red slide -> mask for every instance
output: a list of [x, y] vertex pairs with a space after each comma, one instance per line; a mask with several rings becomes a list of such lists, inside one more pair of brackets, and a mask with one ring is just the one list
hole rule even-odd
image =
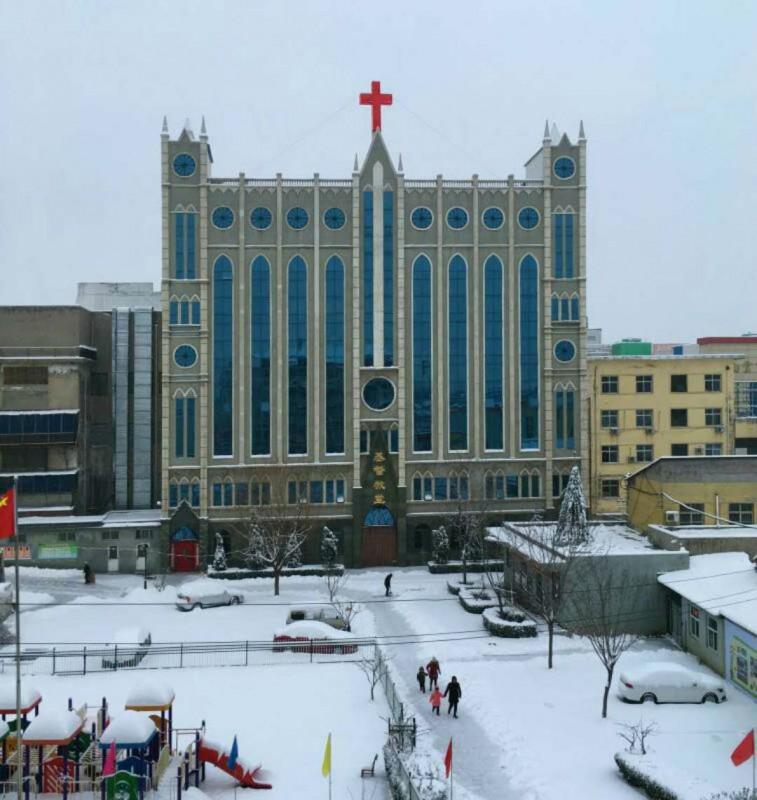
[[264, 789], [272, 789], [271, 784], [258, 781], [256, 777], [262, 767], [259, 764], [251, 769], [242, 759], [238, 759], [234, 767], [229, 769], [228, 764], [229, 754], [223, 746], [201, 739], [199, 747], [199, 761], [211, 764], [235, 778], [243, 788]]

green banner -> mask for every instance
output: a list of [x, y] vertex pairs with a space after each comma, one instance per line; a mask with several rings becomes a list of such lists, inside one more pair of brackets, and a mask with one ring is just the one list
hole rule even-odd
[[78, 554], [77, 543], [63, 543], [61, 544], [39, 544], [37, 547], [37, 558], [40, 560], [76, 559]]
[[107, 800], [138, 800], [139, 796], [139, 777], [128, 772], [120, 771], [105, 779], [106, 787], [106, 796]]

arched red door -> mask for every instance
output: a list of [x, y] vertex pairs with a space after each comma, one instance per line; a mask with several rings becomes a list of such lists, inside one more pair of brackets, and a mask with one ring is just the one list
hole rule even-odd
[[199, 545], [197, 534], [190, 528], [184, 526], [173, 533], [171, 537], [170, 553], [171, 569], [176, 572], [193, 572], [199, 570]]
[[362, 566], [388, 566], [396, 563], [397, 557], [397, 537], [395, 521], [390, 511], [384, 506], [373, 506], [366, 515], [363, 525], [362, 560]]

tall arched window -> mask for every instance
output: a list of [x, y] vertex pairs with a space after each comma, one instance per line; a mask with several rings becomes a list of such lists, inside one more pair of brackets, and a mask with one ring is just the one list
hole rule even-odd
[[579, 307], [579, 297], [574, 294], [570, 300], [571, 310], [570, 317], [571, 321], [579, 321], [580, 316]]
[[196, 214], [179, 211], [174, 214], [174, 274], [177, 279], [196, 279], [196, 270], [195, 245], [196, 241], [195, 222]]
[[413, 376], [413, 450], [417, 452], [427, 452], [431, 450], [432, 422], [432, 399], [431, 384], [432, 378], [431, 355], [431, 331], [432, 317], [431, 294], [431, 263], [425, 255], [420, 255], [414, 261], [412, 273], [412, 340], [413, 354], [412, 358]]
[[467, 266], [461, 255], [456, 255], [450, 260], [448, 278], [449, 288], [448, 307], [449, 321], [448, 325], [449, 345], [449, 375], [448, 382], [449, 396], [449, 450], [466, 450], [468, 420], [467, 405]]
[[394, 196], [392, 191], [383, 191], [383, 259], [384, 281], [383, 292], [384, 334], [384, 366], [393, 366], [394, 362], [393, 353], [393, 342], [394, 322], [393, 303], [394, 289], [393, 285], [394, 257]]
[[520, 447], [524, 450], [539, 449], [539, 382], [538, 323], [538, 267], [535, 258], [527, 254], [521, 261], [519, 272], [519, 314], [520, 348]]
[[251, 265], [251, 447], [252, 455], [266, 455], [270, 453], [270, 422], [271, 418], [270, 397], [271, 358], [270, 311], [270, 264], [264, 256], [256, 256]]
[[503, 264], [497, 256], [491, 255], [486, 261], [484, 267], [484, 342], [485, 348], [484, 357], [485, 377], [485, 449], [490, 450], [501, 450], [504, 446], [503, 415], [503, 354], [504, 350], [503, 289]]
[[213, 427], [214, 456], [227, 456], [233, 453], [232, 443], [233, 429], [232, 421], [233, 393], [233, 270], [231, 262], [227, 256], [221, 255], [215, 261], [213, 272]]
[[363, 285], [363, 366], [373, 366], [373, 274], [374, 264], [373, 241], [373, 192], [370, 188], [363, 192], [363, 271], [362, 275]]
[[572, 384], [565, 386], [558, 384], [555, 390], [555, 449], [575, 449], [575, 391]]
[[333, 256], [327, 261], [325, 286], [326, 296], [325, 342], [326, 370], [326, 453], [344, 453], [344, 370], [345, 366], [344, 353], [344, 266], [340, 258]]
[[288, 452], [292, 454], [307, 454], [307, 370], [308, 366], [307, 351], [307, 281], [306, 264], [301, 256], [296, 256], [289, 262], [288, 271], [288, 416], [289, 429]]
[[574, 278], [574, 213], [556, 213], [553, 215], [554, 225], [554, 278]]

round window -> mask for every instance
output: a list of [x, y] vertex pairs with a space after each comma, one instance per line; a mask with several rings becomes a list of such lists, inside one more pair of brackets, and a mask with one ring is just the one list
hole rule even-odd
[[272, 220], [272, 215], [269, 209], [261, 206], [253, 209], [250, 215], [250, 222], [253, 227], [258, 230], [265, 230], [270, 227]]
[[557, 159], [554, 164], [553, 169], [554, 173], [559, 179], [564, 180], [571, 178], [575, 172], [575, 162], [570, 157], [564, 156]]
[[433, 213], [429, 208], [421, 206], [414, 209], [411, 215], [411, 223], [416, 229], [425, 230], [431, 226], [433, 221]]
[[231, 208], [222, 206], [214, 209], [211, 220], [214, 226], [219, 229], [226, 229], [230, 228], [234, 221], [234, 214]]
[[300, 230], [306, 227], [309, 220], [309, 216], [306, 210], [301, 207], [294, 207], [289, 209], [286, 216], [287, 224], [293, 229]]
[[539, 213], [534, 207], [523, 207], [518, 214], [518, 222], [521, 228], [528, 230], [535, 228], [539, 222]]
[[190, 367], [194, 365], [197, 359], [197, 352], [195, 348], [189, 345], [179, 345], [174, 352], [174, 360], [177, 365], [184, 368]]
[[379, 377], [372, 379], [366, 383], [363, 389], [363, 400], [367, 406], [376, 411], [382, 411], [391, 406], [395, 398], [395, 390], [393, 384], [386, 378]]
[[190, 155], [186, 153], [181, 153], [174, 158], [173, 165], [174, 172], [181, 177], [189, 177], [195, 172], [196, 166], [195, 159]]
[[447, 224], [452, 229], [460, 230], [466, 226], [468, 222], [468, 215], [464, 208], [458, 207], [452, 207], [447, 213]]
[[504, 213], [499, 207], [488, 207], [483, 213], [483, 223], [486, 228], [492, 230], [496, 230], [502, 227], [504, 223]]
[[346, 216], [343, 210], [337, 207], [327, 209], [324, 215], [324, 223], [330, 230], [340, 230], [345, 224], [346, 220]]
[[569, 362], [573, 360], [576, 353], [575, 346], [570, 340], [560, 340], [555, 345], [554, 350], [555, 358], [561, 362]]

